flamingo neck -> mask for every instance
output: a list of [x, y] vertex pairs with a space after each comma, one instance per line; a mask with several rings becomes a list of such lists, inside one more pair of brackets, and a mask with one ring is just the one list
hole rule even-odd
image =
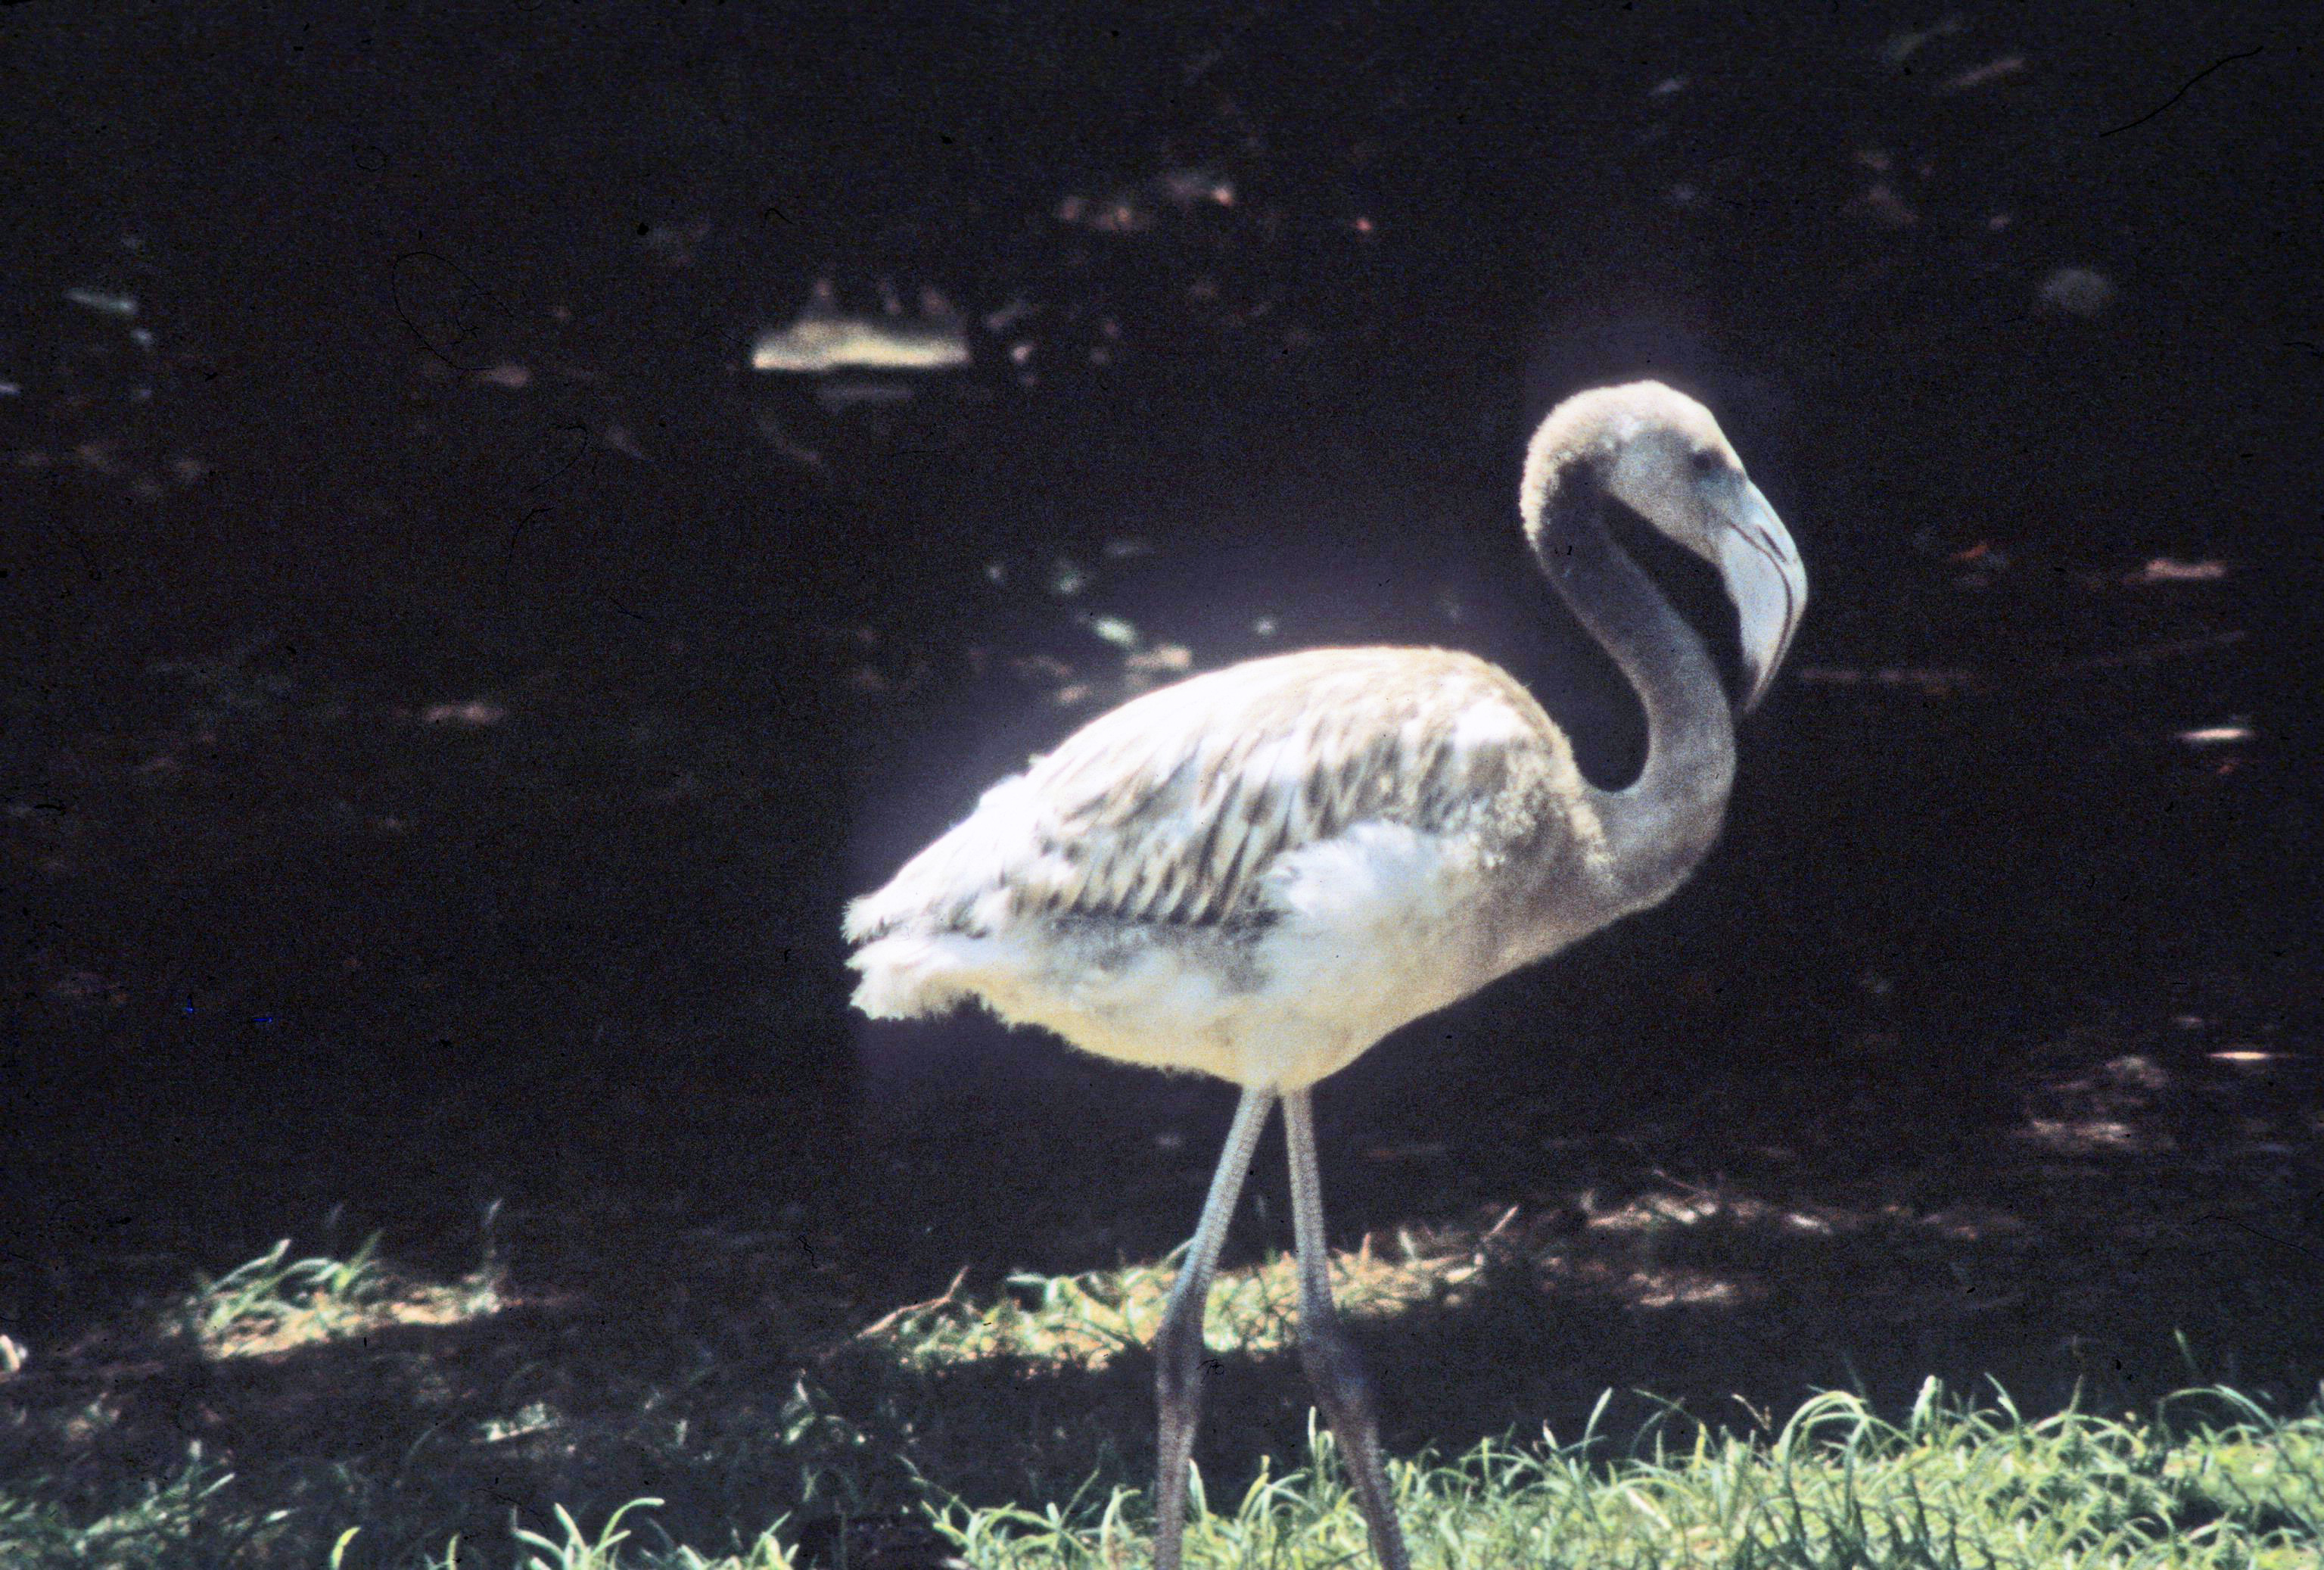
[[1553, 478], [1526, 534], [1542, 568], [1579, 619], [1609, 654], [1641, 701], [1647, 725], [1646, 765], [1633, 783], [1614, 791], [1584, 785], [1605, 831], [1610, 870], [1624, 902], [1634, 908], [1656, 902], [1673, 891], [1708, 851], [1720, 828], [1735, 769], [1734, 717], [1716, 666], [1702, 641], [1608, 531], [1602, 475], [1595, 462], [1572, 463]]

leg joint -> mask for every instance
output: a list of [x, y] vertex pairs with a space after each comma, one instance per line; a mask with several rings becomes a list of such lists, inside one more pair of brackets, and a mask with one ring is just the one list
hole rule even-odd
[[1303, 1315], [1299, 1345], [1304, 1370], [1330, 1416], [1335, 1409], [1368, 1416], [1372, 1409], [1372, 1384], [1351, 1340], [1334, 1317], [1318, 1323], [1315, 1316]]
[[1204, 1351], [1199, 1317], [1173, 1316], [1167, 1318], [1155, 1338], [1157, 1393], [1166, 1406], [1200, 1397]]

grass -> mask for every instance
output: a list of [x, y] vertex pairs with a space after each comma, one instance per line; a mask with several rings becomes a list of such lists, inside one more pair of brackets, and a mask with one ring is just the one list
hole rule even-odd
[[[1904, 1424], [1884, 1424], [1850, 1394], [1830, 1392], [1806, 1402], [1775, 1436], [1756, 1439], [1697, 1426], [1675, 1451], [1653, 1441], [1611, 1463], [1596, 1459], [1598, 1435], [1521, 1447], [1487, 1442], [1451, 1463], [1395, 1465], [1399, 1508], [1417, 1564], [1452, 1565], [1951, 1566], [2315, 1565], [2324, 1485], [2324, 1425], [2274, 1422], [2225, 1390], [2200, 1392], [2238, 1411], [2242, 1420], [2167, 1438], [2149, 1425], [2069, 1413], [2029, 1423], [2002, 1399], [1986, 1410], [1947, 1402], [1932, 1381]], [[1314, 1566], [1366, 1562], [1362, 1523], [1334, 1471], [1330, 1436], [1312, 1430], [1305, 1464], [1278, 1479], [1261, 1474], [1239, 1499], [1204, 1511], [1189, 1536], [1191, 1561], [1224, 1566]], [[1098, 1509], [945, 1512], [942, 1525], [977, 1565], [1106, 1566], [1135, 1561], [1139, 1536], [1120, 1492]]]
[[[294, 1258], [288, 1242], [169, 1302], [149, 1305], [148, 1358], [175, 1369], [179, 1397], [234, 1407], [239, 1421], [211, 1438], [184, 1417], [141, 1427], [127, 1385], [97, 1381], [63, 1399], [24, 1395], [38, 1362], [0, 1383], [0, 1412], [11, 1420], [0, 1477], [0, 1563], [14, 1570], [228, 1565], [525, 1570], [790, 1570], [809, 1565], [1114, 1569], [1147, 1562], [1147, 1480], [1113, 1430], [1147, 1423], [1145, 1354], [1169, 1276], [1166, 1264], [1052, 1279], [1020, 1275], [984, 1298], [951, 1290], [850, 1330], [805, 1335], [773, 1401], [770, 1367], [736, 1368], [715, 1347], [685, 1349], [632, 1387], [607, 1366], [595, 1396], [537, 1356], [544, 1344], [484, 1329], [541, 1309], [509, 1287], [493, 1254], [456, 1283], [417, 1283], [382, 1263], [376, 1236], [346, 1257]], [[1489, 1438], [1456, 1455], [1391, 1463], [1400, 1511], [1418, 1565], [1759, 1567], [2324, 1566], [2324, 1406], [2284, 1417], [2221, 1385], [2181, 1391], [2143, 1415], [2021, 1414], [1997, 1385], [1972, 1401], [1931, 1380], [1907, 1411], [1884, 1418], [1858, 1395], [1828, 1390], [1777, 1421], [1708, 1425], [1666, 1405], [1623, 1437], [1608, 1433], [1604, 1398], [1580, 1434]], [[1197, 1481], [1189, 1564], [1301, 1570], [1369, 1564], [1361, 1522], [1312, 1414], [1304, 1442], [1215, 1496]], [[1226, 1276], [1210, 1308], [1213, 1348], [1259, 1361], [1286, 1354], [1294, 1287], [1281, 1257]], [[1476, 1266], [1406, 1244], [1398, 1262], [1342, 1255], [1340, 1288], [1358, 1321], [1459, 1298]], [[1056, 1457], [1095, 1457], [1074, 1473]]]

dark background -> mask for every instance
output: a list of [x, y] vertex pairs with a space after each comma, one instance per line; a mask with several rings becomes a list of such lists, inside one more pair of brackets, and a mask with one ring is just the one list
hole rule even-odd
[[[850, 1020], [837, 912], [1024, 757], [1151, 678], [1091, 624], [1110, 615], [1206, 669], [1267, 650], [1352, 639], [1462, 644], [1536, 676], [1601, 779], [1635, 762], [1635, 714], [1524, 565], [1510, 503], [1527, 423], [1563, 391], [1617, 375], [1665, 374], [1710, 399], [1802, 545], [1815, 594], [1787, 676], [1750, 726], [1726, 842], [1674, 903], [1401, 1035], [1321, 1093], [1336, 1233], [1357, 1235], [1524, 1204], [1549, 1237], [1660, 1179], [1959, 1218], [1950, 1270], [1880, 1221], [1834, 1254], [1766, 1251], [1776, 1298], [1686, 1322], [1618, 1292], [1447, 1332], [1570, 1367], [1541, 1400], [1577, 1413], [1609, 1383], [1699, 1399], [2006, 1370], [2030, 1406], [2091, 1376], [2138, 1395], [2181, 1379], [2171, 1335], [2282, 1400], [2313, 1387], [2324, 1277], [2311, 665], [2323, 356], [2315, 33], [2293, 7], [1379, 6], [600, 7], [551, 4], [453, 9], [22, 5], [0, 15], [0, 481], [6, 951], [0, 1328], [58, 1347], [118, 1298], [245, 1259], [337, 1206], [410, 1260], [457, 1256], [484, 1203], [593, 1215], [616, 1196], [745, 1223], [816, 1205], [880, 1310], [943, 1285], [1154, 1257], [1188, 1230], [1231, 1093], [1102, 1066], [976, 1023], [868, 1031]], [[972, 368], [881, 379], [853, 407], [746, 367], [752, 335], [790, 319], [821, 277], [859, 314], [936, 288], [972, 319]], [[2108, 282], [2095, 309], [2043, 296], [2062, 267]], [[1978, 1289], [2006, 1305], [1969, 1318], [1928, 1305]], [[1389, 1437], [1459, 1440], [1405, 1408]]]

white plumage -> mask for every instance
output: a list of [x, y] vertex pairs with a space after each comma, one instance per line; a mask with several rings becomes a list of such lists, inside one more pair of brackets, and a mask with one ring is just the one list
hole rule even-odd
[[1308, 1091], [1394, 1030], [1673, 891], [1717, 836], [1733, 772], [1733, 713], [1707, 651], [1606, 531], [1603, 509], [1618, 502], [1716, 567], [1738, 614], [1748, 706], [1765, 692], [1804, 605], [1805, 579], [1789, 537], [1702, 405], [1651, 382], [1579, 394], [1551, 412], [1529, 447], [1519, 510], [1539, 564], [1636, 688], [1647, 716], [1648, 760], [1638, 780], [1620, 791], [1594, 789], [1578, 773], [1568, 739], [1514, 677], [1469, 654], [1431, 649], [1332, 648], [1246, 662], [1145, 695], [1099, 718], [984, 795], [974, 812], [846, 912], [860, 1009], [879, 1019], [935, 1014], [973, 998], [1012, 1023], [1042, 1025], [1090, 1052], [1149, 1067], [1203, 1071], [1243, 1087], [1242, 1103], [1157, 1344], [1163, 1417], [1156, 1563], [1176, 1570], [1198, 1377], [1202, 1301], [1257, 1135], [1276, 1099], [1285, 1103], [1303, 1284], [1303, 1353], [1356, 1482], [1378, 1555], [1391, 1570], [1406, 1564], [1373, 1437], [1369, 1393], [1331, 1308]]
[[1011, 1022], [1044, 1025], [1092, 1052], [1155, 1067], [1188, 1067], [1276, 1094], [1313, 1085], [1397, 1027], [1578, 936], [1572, 923], [1479, 922], [1510, 877], [1543, 875], [1535, 846], [1552, 855], [1572, 891], [1604, 884], [1599, 833], [1564, 737], [1512, 678], [1470, 655], [1427, 650], [1321, 650], [1244, 663], [1143, 696], [1089, 725], [1031, 768], [988, 790], [975, 812], [848, 911], [847, 936], [860, 943], [858, 1005], [874, 1017], [912, 1017], [978, 997]]

